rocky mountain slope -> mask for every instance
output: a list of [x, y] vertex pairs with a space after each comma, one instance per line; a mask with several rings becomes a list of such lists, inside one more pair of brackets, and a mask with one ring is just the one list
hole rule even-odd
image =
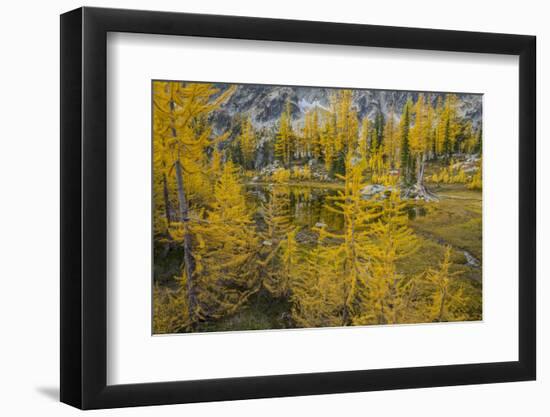
[[[226, 130], [232, 126], [232, 121], [235, 115], [249, 115], [256, 128], [270, 127], [276, 125], [283, 111], [287, 98], [291, 101], [293, 122], [299, 124], [308, 110], [314, 107], [321, 109], [328, 109], [333, 89], [329, 88], [258, 85], [250, 85], [240, 84], [233, 96], [213, 116], [214, 124], [218, 130]], [[409, 96], [416, 102], [419, 92], [387, 90], [368, 90], [354, 90], [354, 102], [360, 118], [367, 116], [372, 120], [380, 110], [387, 120], [393, 106], [395, 114], [399, 116]], [[475, 128], [481, 122], [482, 114], [482, 94], [457, 94], [459, 101], [458, 111], [460, 116], [465, 116], [472, 120]], [[434, 107], [438, 97], [446, 93], [429, 93]], [[229, 85], [225, 84], [216, 84], [222, 90], [227, 89]]]

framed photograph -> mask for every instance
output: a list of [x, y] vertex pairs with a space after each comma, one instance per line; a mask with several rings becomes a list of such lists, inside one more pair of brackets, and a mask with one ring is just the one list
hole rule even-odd
[[534, 380], [536, 375], [535, 37], [530, 36], [84, 7], [61, 15], [61, 402], [86, 409]]

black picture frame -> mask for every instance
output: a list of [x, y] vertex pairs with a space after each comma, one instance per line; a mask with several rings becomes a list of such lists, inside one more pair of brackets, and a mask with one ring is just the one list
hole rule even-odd
[[[536, 142], [536, 38], [531, 36], [272, 19], [96, 8], [84, 7], [61, 15], [61, 372], [61, 401], [82, 409], [89, 409], [275, 397], [532, 380], [536, 378]], [[107, 386], [107, 251], [107, 91], [106, 52], [108, 32], [121, 32], [277, 41], [514, 55], [519, 56], [519, 294], [519, 361], [504, 362], [265, 376]]]

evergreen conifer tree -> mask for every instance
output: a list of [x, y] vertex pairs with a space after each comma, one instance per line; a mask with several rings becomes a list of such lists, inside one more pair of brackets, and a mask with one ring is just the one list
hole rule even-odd
[[404, 185], [410, 185], [412, 181], [411, 180], [411, 156], [409, 140], [410, 121], [409, 104], [408, 102], [404, 107], [402, 116], [401, 121], [401, 129], [400, 152], [400, 160], [401, 180]]

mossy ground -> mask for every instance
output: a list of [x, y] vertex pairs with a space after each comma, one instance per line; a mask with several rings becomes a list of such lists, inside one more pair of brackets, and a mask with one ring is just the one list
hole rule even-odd
[[413, 220], [411, 225], [420, 235], [437, 240], [442, 243], [451, 245], [454, 249], [469, 251], [477, 260], [482, 261], [482, 199], [480, 191], [472, 191], [459, 184], [431, 187], [440, 198], [439, 202], [426, 204], [426, 215], [417, 217]]
[[[480, 320], [482, 316], [482, 207], [482, 193], [478, 191], [472, 191], [460, 184], [430, 187], [440, 198], [439, 202], [426, 204], [426, 215], [417, 217], [411, 221], [411, 226], [416, 232], [419, 239], [419, 250], [401, 263], [402, 272], [413, 274], [418, 273], [429, 268], [437, 268], [443, 257], [445, 246], [450, 245], [452, 249], [452, 265], [450, 272], [457, 273], [453, 278], [461, 287], [470, 300], [468, 305], [469, 315], [472, 320]], [[478, 262], [477, 267], [469, 264], [464, 251], [469, 252]]]
[[231, 331], [248, 330], [258, 330], [281, 329], [292, 327], [289, 313], [292, 305], [286, 300], [274, 298], [264, 292], [262, 292], [252, 297], [238, 312], [231, 316], [220, 319], [214, 322], [202, 323], [198, 324], [196, 331], [201, 332]]

